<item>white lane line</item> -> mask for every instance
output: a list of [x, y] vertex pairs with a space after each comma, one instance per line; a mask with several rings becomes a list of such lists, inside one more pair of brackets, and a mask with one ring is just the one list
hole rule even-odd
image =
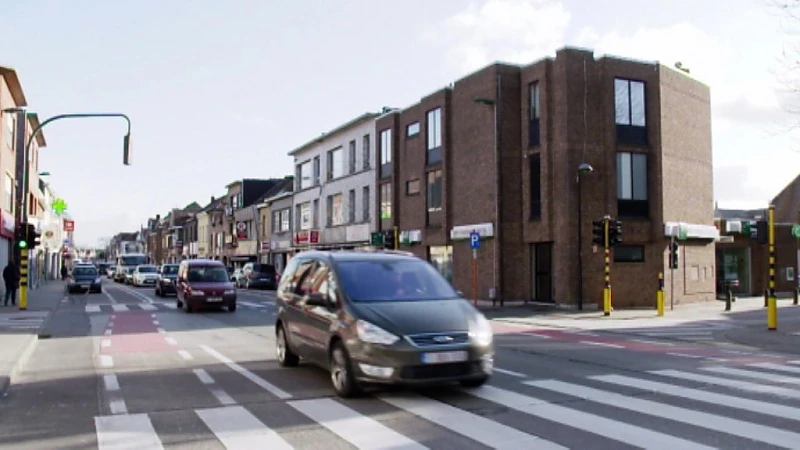
[[580, 343], [590, 345], [600, 346], [614, 348], [625, 348], [624, 346], [620, 345], [601, 342], [591, 341], [579, 341]]
[[586, 401], [608, 405], [662, 419], [666, 419], [741, 437], [755, 441], [762, 442], [785, 448], [796, 447], [800, 439], [800, 434], [745, 421], [679, 407], [654, 401], [631, 397], [616, 393], [565, 382], [557, 380], [540, 380], [536, 381], [525, 381], [524, 384], [579, 398]]
[[111, 413], [116, 415], [127, 414], [128, 412], [126, 404], [124, 400], [120, 398], [118, 399], [114, 399], [109, 402], [109, 405]]
[[154, 319], [158, 318], [157, 317], [157, 315], [155, 314], [151, 314], [151, 317]]
[[757, 379], [775, 383], [800, 384], [800, 378], [784, 376], [777, 376], [772, 373], [761, 372], [728, 367], [721, 367], [714, 366], [710, 367], [703, 367], [699, 369], [724, 375], [730, 375], [744, 378]]
[[173, 345], [177, 345], [177, 341], [173, 338], [169, 337], [166, 337], [165, 340], [168, 344]]
[[157, 328], [158, 333], [159, 333], [163, 334], [167, 332], [162, 328], [158, 327], [160, 328]]
[[86, 305], [85, 310], [86, 313], [97, 313], [101, 312], [101, 309], [99, 305]]
[[161, 323], [157, 320], [154, 320], [152, 321], [153, 325], [158, 325]]
[[203, 384], [214, 384], [214, 380], [213, 379], [204, 369], [198, 368], [197, 369], [193, 369], [193, 371]]
[[794, 367], [785, 365], [769, 363], [759, 363], [757, 364], [748, 364], [748, 366], [753, 367], [769, 370], [799, 374], [800, 374], [800, 367]]
[[696, 355], [681, 353], [665, 353], [668, 355], [681, 357], [692, 358], [705, 358], [704, 356]]
[[491, 448], [514, 449], [564, 449], [567, 448], [536, 436], [518, 430], [478, 415], [426, 397], [414, 395], [410, 396], [378, 395], [379, 399], [390, 404], [454, 432], [479, 442]]
[[507, 375], [520, 378], [527, 378], [528, 376], [522, 373], [516, 372], [495, 367], [492, 371], [500, 373]]
[[222, 444], [225, 448], [234, 449], [255, 449], [288, 450], [294, 449], [279, 434], [262, 423], [251, 413], [241, 406], [225, 406], [218, 408], [195, 410], [196, 413]]
[[629, 341], [642, 343], [647, 344], [655, 345], [670, 346], [675, 346], [675, 344], [673, 343], [668, 343], [649, 340], [639, 339], [629, 339]]
[[108, 368], [110, 368], [114, 366], [113, 358], [109, 355], [99, 355], [100, 363], [101, 367]]
[[222, 405], [235, 405], [237, 402], [224, 391], [220, 389], [211, 389], [211, 392], [217, 399]]
[[262, 308], [265, 307], [261, 304], [251, 302], [240, 300], [237, 299], [237, 303], [247, 306], [257, 308]]
[[110, 347], [111, 345], [111, 340], [109, 339], [102, 339], [101, 342], [101, 347], [106, 348]]
[[132, 415], [110, 416], [95, 417], [95, 425], [98, 444], [98, 450], [148, 449], [155, 450], [164, 450], [161, 442], [147, 414], [134, 414]]
[[189, 360], [193, 359], [193, 357], [188, 351], [184, 350], [179, 350], [178, 353], [184, 360]]
[[112, 304], [111, 306], [113, 310], [117, 312], [127, 311], [130, 309], [124, 304]]
[[146, 303], [142, 303], [137, 306], [139, 306], [141, 310], [148, 311], [157, 310], [157, 307], [151, 304]]
[[320, 399], [303, 400], [287, 402], [289, 405], [352, 444], [358, 448], [375, 448], [378, 442], [382, 448], [401, 448], [405, 450], [428, 449], [426, 447], [389, 428], [370, 417], [364, 416], [353, 410], [331, 399], [324, 398]]
[[118, 391], [120, 388], [117, 378], [115, 374], [106, 374], [103, 378], [106, 391]]
[[109, 300], [112, 304], [116, 304], [117, 302], [115, 298], [106, 290], [103, 290], [104, 294], [109, 298]]
[[607, 437], [636, 447], [647, 448], [679, 449], [683, 450], [696, 449], [709, 449], [713, 448], [673, 436], [630, 424], [626, 422], [613, 420], [606, 417], [585, 412], [555, 403], [551, 403], [542, 399], [490, 386], [485, 385], [476, 389], [464, 389], [463, 392], [506, 407], [534, 417], [543, 418], [549, 421], [576, 424], [581, 430]]
[[112, 334], [112, 330], [111, 329], [107, 329], [104, 331], [104, 335], [109, 336]]
[[201, 345], [200, 347], [209, 354], [232, 369], [259, 386], [281, 399], [285, 399], [292, 398], [292, 395], [287, 392], [268, 382], [252, 372], [236, 363], [207, 345]]
[[547, 335], [540, 334], [534, 333], [524, 333], [522, 334], [538, 338], [547, 339], [551, 339], [551, 337]]

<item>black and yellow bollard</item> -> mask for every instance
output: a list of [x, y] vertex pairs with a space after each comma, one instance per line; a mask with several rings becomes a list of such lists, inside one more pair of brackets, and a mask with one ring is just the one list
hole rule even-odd
[[733, 299], [732, 291], [731, 291], [730, 287], [728, 287], [726, 295], [726, 302], [725, 311], [731, 311], [731, 306]]
[[659, 272], [658, 277], [658, 287], [656, 295], [657, 311], [657, 316], [664, 316], [664, 283], [663, 272]]
[[799, 290], [798, 289], [794, 289], [793, 292], [793, 305], [798, 305]]
[[774, 214], [775, 206], [770, 204], [768, 214], [768, 233], [769, 255], [769, 279], [768, 302], [767, 320], [768, 330], [773, 331], [777, 330], [778, 315], [777, 308], [777, 301], [775, 293], [776, 281], [776, 252], [774, 222]]
[[27, 308], [28, 263], [28, 259], [29, 251], [27, 248], [22, 248], [20, 252], [20, 289], [19, 310], [26, 310]]
[[604, 316], [610, 316], [612, 309], [612, 302], [611, 279], [610, 268], [611, 258], [609, 242], [609, 231], [610, 219], [607, 215], [604, 219], [604, 279], [605, 283], [604, 288], [604, 302], [603, 304]]

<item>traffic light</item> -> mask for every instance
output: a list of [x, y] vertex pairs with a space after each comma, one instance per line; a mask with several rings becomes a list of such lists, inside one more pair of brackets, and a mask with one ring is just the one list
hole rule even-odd
[[593, 235], [592, 242], [593, 244], [604, 248], [606, 244], [605, 239], [605, 233], [606, 219], [602, 219], [600, 220], [596, 220], [592, 222], [593, 229], [592, 230]]
[[395, 230], [385, 230], [383, 233], [383, 240], [384, 248], [390, 250], [396, 250], [395, 243]]
[[36, 227], [32, 224], [28, 223], [27, 226], [27, 237], [26, 241], [29, 249], [33, 249], [41, 244], [41, 234], [36, 231]]
[[671, 269], [679, 269], [679, 247], [677, 242], [672, 242], [670, 245], [670, 250], [669, 254], [670, 266]]
[[19, 248], [27, 248], [27, 223], [22, 223], [15, 229], [15, 240]]
[[623, 242], [622, 235], [622, 222], [617, 220], [609, 220], [609, 247], [615, 247]]
[[756, 239], [760, 245], [767, 244], [768, 240], [768, 234], [767, 225], [768, 225], [766, 220], [760, 220], [756, 222], [756, 229], [755, 227], [756, 233], [754, 237], [751, 233], [751, 237]]

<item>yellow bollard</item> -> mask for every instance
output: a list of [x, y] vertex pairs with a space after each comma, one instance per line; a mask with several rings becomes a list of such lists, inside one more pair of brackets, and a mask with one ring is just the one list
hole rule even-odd
[[604, 314], [605, 316], [609, 316], [611, 311], [611, 295], [610, 288], [606, 287], [603, 291], [604, 296], [603, 297], [603, 308]]
[[777, 329], [777, 300], [775, 296], [770, 296], [768, 300], [768, 312], [767, 316], [768, 324], [768, 328], [771, 332]]
[[664, 285], [663, 272], [659, 272], [658, 279], [658, 287], [656, 295], [657, 309], [657, 316], [664, 316]]

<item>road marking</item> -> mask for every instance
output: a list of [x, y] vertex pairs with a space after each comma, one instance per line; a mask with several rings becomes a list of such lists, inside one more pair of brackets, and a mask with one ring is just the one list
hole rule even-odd
[[158, 320], [154, 320], [151, 322], [155, 325], [159, 325], [160, 324]]
[[166, 337], [165, 340], [168, 344], [173, 345], [177, 345], [177, 341], [173, 338], [169, 337]]
[[137, 306], [139, 306], [141, 310], [148, 311], [157, 310], [157, 307], [151, 304], [146, 303], [142, 303]]
[[98, 446], [98, 450], [146, 449], [163, 450], [161, 442], [147, 414], [95, 417], [95, 423]]
[[85, 308], [85, 312], [88, 313], [94, 313], [101, 312], [101, 309], [99, 305], [86, 305]]
[[683, 353], [675, 353], [671, 352], [669, 353], [665, 353], [668, 355], [681, 357], [694, 358], [704, 358], [704, 356], [699, 355], [695, 355]]
[[192, 356], [188, 351], [184, 350], [179, 350], [178, 353], [184, 360], [190, 360], [194, 358]]
[[545, 339], [551, 339], [551, 337], [547, 335], [540, 334], [529, 332], [531, 333], [523, 333], [525, 334], [534, 337]]
[[666, 394], [672, 396], [710, 403], [726, 407], [751, 411], [766, 415], [789, 419], [800, 420], [800, 408], [781, 405], [773, 403], [714, 393], [699, 389], [694, 389], [620, 375], [605, 375], [603, 376], [592, 376], [588, 378], [613, 384]]
[[700, 367], [701, 370], [717, 373], [724, 375], [731, 375], [745, 378], [758, 379], [777, 383], [800, 384], [800, 378], [791, 377], [777, 376], [775, 374], [741, 369], [727, 367], [714, 366], [710, 367]]
[[792, 361], [788, 361], [789, 365], [790, 364], [800, 365], [800, 360], [796, 360]]
[[167, 332], [162, 328], [158, 327], [160, 328], [157, 328], [158, 333], [159, 333], [163, 334]]
[[783, 372], [787, 372], [791, 373], [800, 374], [800, 367], [793, 367], [779, 364], [767, 363], [759, 363], [757, 364], [748, 364], [748, 366], [753, 367], [770, 370]]
[[156, 314], [151, 314], [151, 316], [154, 320], [155, 319], [157, 318]]
[[795, 447], [800, 440], [800, 434], [758, 424], [675, 406], [638, 398], [628, 397], [624, 395], [556, 380], [541, 380], [539, 381], [525, 381], [524, 384], [579, 398], [586, 401], [608, 405], [642, 414], [692, 425], [697, 427], [704, 428], [782, 447], [789, 448]]
[[107, 374], [103, 376], [105, 388], [108, 391], [118, 391], [120, 388], [117, 378], [115, 374]]
[[102, 339], [101, 343], [101, 347], [106, 348], [111, 346], [111, 340], [109, 339]]
[[113, 311], [119, 312], [124, 311], [129, 311], [129, 308], [124, 304], [112, 304], [111, 306]]
[[249, 370], [241, 366], [212, 348], [205, 345], [200, 345], [201, 348], [215, 358], [254, 383], [281, 399], [285, 399], [292, 398], [292, 395], [287, 392], [268, 382]]
[[601, 342], [591, 341], [579, 341], [580, 343], [590, 345], [601, 346], [613, 348], [625, 348], [624, 346], [620, 345]]
[[263, 308], [262, 304], [254, 303], [241, 300], [238, 300], [237, 298], [237, 303], [247, 306], [248, 306], [256, 308]]
[[111, 329], [107, 329], [104, 331], [104, 335], [108, 336], [112, 334], [112, 330]]
[[112, 304], [116, 304], [117, 302], [115, 298], [106, 290], [103, 290], [104, 294], [109, 298], [109, 300]]
[[672, 346], [676, 346], [675, 345], [674, 343], [670, 343], [655, 341], [640, 339], [629, 339], [629, 341], [642, 343], [654, 345]]
[[508, 375], [521, 378], [527, 378], [528, 376], [524, 374], [517, 372], [501, 369], [496, 367], [492, 369], [494, 370], [493, 371], [507, 375]]
[[351, 409], [331, 399], [323, 398], [321, 399], [302, 400], [288, 402], [289, 405], [349, 442], [358, 448], [374, 448], [375, 443], [380, 443], [382, 448], [401, 448], [405, 450], [420, 449], [428, 448], [389, 428], [377, 421], [369, 417], [363, 416]]
[[290, 450], [294, 448], [285, 441], [273, 430], [269, 428], [243, 407], [239, 406], [226, 406], [218, 408], [195, 410], [196, 413], [222, 444], [227, 448], [241, 448], [285, 450]]
[[667, 369], [661, 370], [649, 371], [649, 373], [662, 376], [675, 378], [721, 386], [752, 392], [765, 393], [783, 397], [800, 399], [800, 392], [793, 389], [789, 389], [781, 387], [755, 384], [751, 382], [746, 382], [738, 380], [732, 380], [715, 376], [711, 376], [680, 371], [676, 370]]
[[620, 441], [629, 445], [644, 448], [671, 448], [684, 450], [695, 449], [709, 449], [713, 448], [676, 437], [637, 426], [571, 408], [519, 393], [485, 385], [476, 389], [464, 389], [466, 393], [515, 410], [531, 416], [543, 418], [549, 421], [572, 424], [582, 430]]
[[237, 402], [224, 391], [220, 389], [211, 389], [211, 392], [217, 399], [222, 405], [235, 405]]
[[537, 436], [526, 433], [486, 418], [429, 398], [415, 395], [409, 396], [379, 395], [378, 398], [383, 401], [449, 430], [472, 439], [492, 448], [511, 448], [561, 449], [565, 447], [545, 440]]
[[199, 369], [193, 369], [193, 371], [203, 384], [214, 384], [214, 381], [212, 377], [203, 369], [197, 368]]
[[109, 328], [113, 328], [114, 323], [113, 321], [109, 321], [107, 324], [108, 329]]
[[109, 406], [111, 413], [116, 415], [121, 414], [127, 414], [128, 412], [126, 404], [124, 400], [120, 398], [118, 399], [113, 399], [109, 402]]
[[99, 355], [100, 363], [101, 367], [109, 368], [113, 367], [114, 363], [113, 362], [113, 358], [109, 355]]

